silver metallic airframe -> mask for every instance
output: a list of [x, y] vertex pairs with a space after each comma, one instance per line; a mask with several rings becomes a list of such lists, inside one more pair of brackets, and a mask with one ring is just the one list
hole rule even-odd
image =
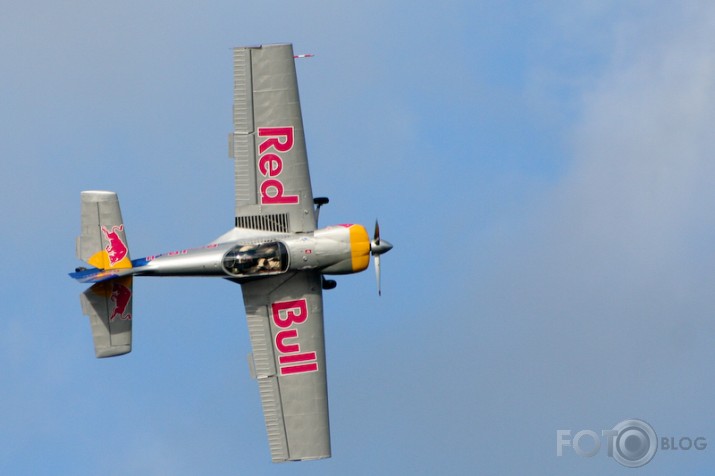
[[205, 246], [131, 260], [117, 194], [105, 191], [81, 192], [81, 234], [77, 242], [77, 256], [92, 268], [78, 268], [70, 276], [92, 286], [80, 295], [83, 312], [90, 317], [96, 356], [100, 358], [122, 355], [131, 352], [133, 276], [216, 276], [241, 284], [253, 353], [249, 360], [251, 373], [258, 381], [272, 460], [276, 462], [326, 458], [331, 456], [329, 429], [323, 317], [322, 290], [336, 286], [323, 275], [356, 273], [368, 268], [370, 255], [374, 256], [379, 288], [379, 257], [393, 246], [380, 238], [377, 223], [372, 240], [362, 225], [350, 224], [317, 228], [319, 210], [328, 200], [312, 196], [292, 45], [286, 44], [234, 48], [234, 130], [230, 135], [230, 152], [235, 161], [236, 214], [234, 228]]

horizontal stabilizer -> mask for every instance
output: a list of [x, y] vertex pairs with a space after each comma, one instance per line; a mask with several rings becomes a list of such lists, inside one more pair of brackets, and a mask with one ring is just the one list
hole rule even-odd
[[95, 284], [80, 295], [83, 313], [90, 318], [96, 357], [101, 358], [125, 354], [131, 352], [132, 334], [132, 294], [133, 276], [126, 276]]
[[132, 275], [137, 271], [133, 268], [127, 268], [103, 270], [98, 268], [93, 268], [91, 269], [79, 269], [76, 271], [68, 274], [71, 278], [75, 279], [81, 283], [97, 283], [128, 275]]

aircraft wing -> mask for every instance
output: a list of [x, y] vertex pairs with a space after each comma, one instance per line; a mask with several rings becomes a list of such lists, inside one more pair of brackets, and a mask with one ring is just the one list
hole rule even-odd
[[276, 462], [326, 458], [331, 456], [329, 428], [327, 388], [323, 323], [321, 276], [316, 272], [302, 272], [266, 278], [241, 284], [253, 353], [249, 361], [254, 375], [258, 381], [272, 459]]
[[234, 48], [234, 100], [233, 119], [234, 129], [229, 138], [230, 155], [235, 159], [236, 226], [275, 232], [309, 232], [315, 229], [312, 195], [292, 44]]

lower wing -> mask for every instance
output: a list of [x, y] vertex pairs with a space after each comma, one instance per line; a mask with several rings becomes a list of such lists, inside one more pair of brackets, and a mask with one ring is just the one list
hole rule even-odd
[[323, 322], [321, 276], [316, 272], [301, 272], [262, 279], [241, 284], [253, 352], [251, 360], [252, 372], [258, 381], [272, 458], [276, 462], [328, 458], [331, 454], [330, 444]]

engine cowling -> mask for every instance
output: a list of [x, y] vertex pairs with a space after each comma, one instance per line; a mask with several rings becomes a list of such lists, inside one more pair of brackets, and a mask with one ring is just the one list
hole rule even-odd
[[362, 225], [352, 224], [333, 226], [315, 231], [316, 244], [323, 274], [348, 274], [362, 271], [368, 267], [370, 255], [370, 240], [367, 231]]

